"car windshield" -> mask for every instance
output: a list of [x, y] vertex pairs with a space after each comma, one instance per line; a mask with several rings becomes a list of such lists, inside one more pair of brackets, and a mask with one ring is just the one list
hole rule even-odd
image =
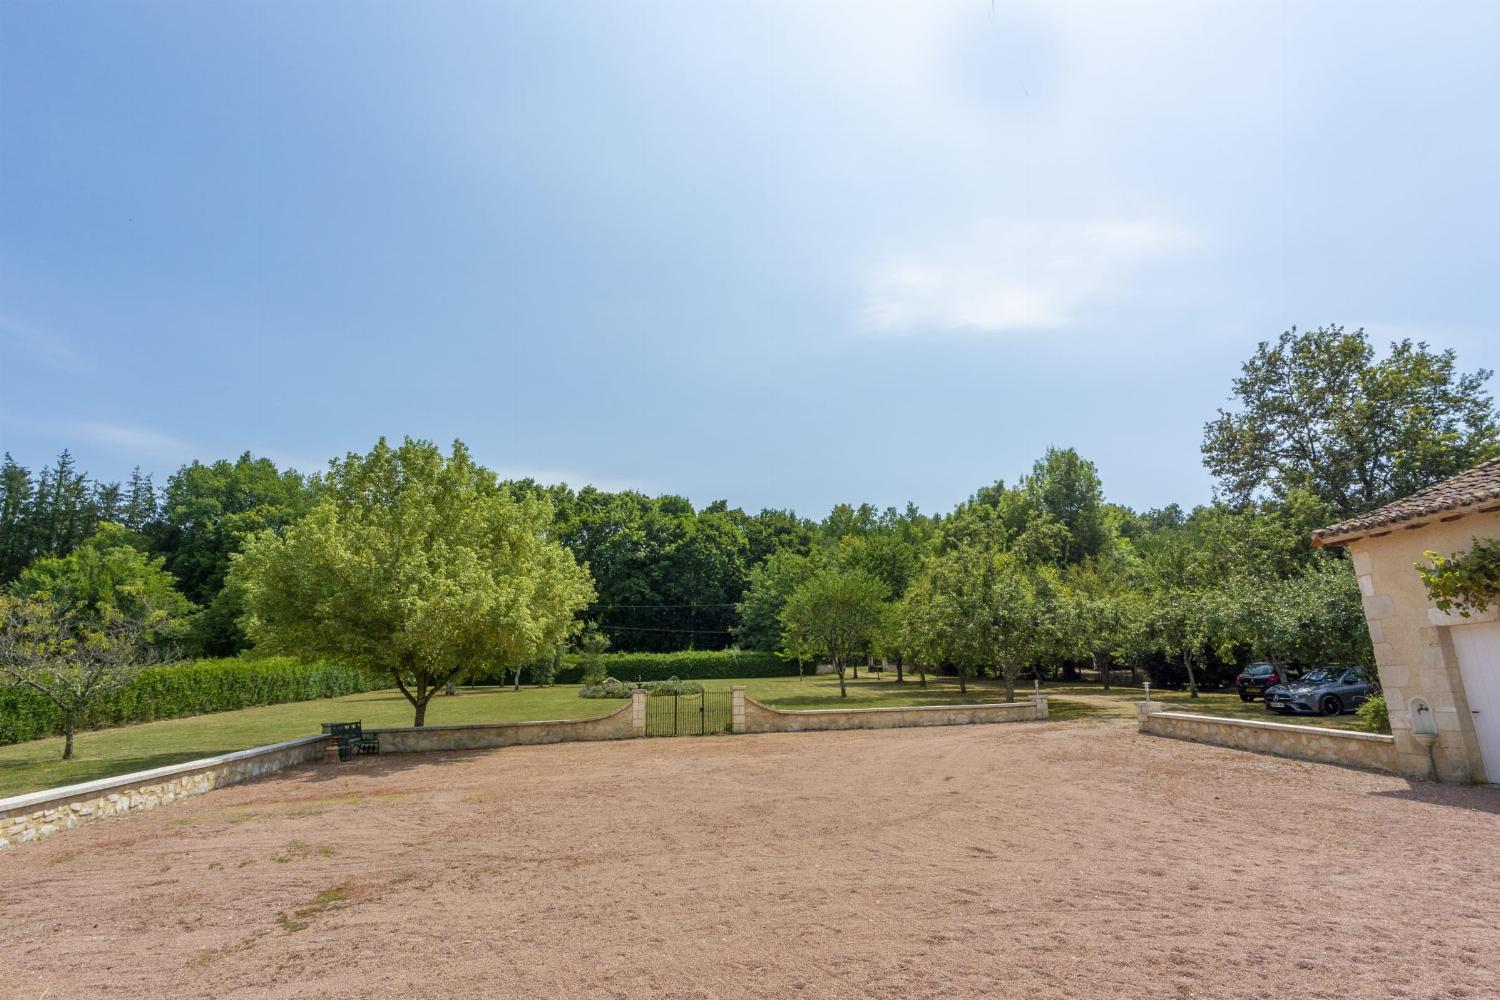
[[1330, 682], [1338, 678], [1338, 673], [1334, 671], [1322, 669], [1314, 669], [1305, 673], [1299, 680], [1303, 683], [1317, 684]]
[[1245, 675], [1252, 677], [1263, 677], [1268, 676], [1274, 671], [1274, 667], [1269, 664], [1254, 664], [1247, 668]]

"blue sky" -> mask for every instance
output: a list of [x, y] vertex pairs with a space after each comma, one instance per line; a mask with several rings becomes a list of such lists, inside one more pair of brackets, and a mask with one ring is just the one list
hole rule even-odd
[[460, 437], [500, 472], [822, 513], [841, 499], [945, 509], [994, 478], [1015, 479], [1049, 445], [1074, 446], [1098, 464], [1111, 498], [1139, 507], [1207, 501], [1213, 484], [1198, 460], [1201, 432], [1254, 343], [1287, 327], [1338, 323], [1457, 349], [1464, 367], [1500, 367], [1500, 128], [1500, 5], [1489, 3], [866, 2], [513, 4], [12, 2], [0, 6], [0, 445], [37, 468], [66, 445], [101, 478], [252, 451], [306, 469], [384, 436]]

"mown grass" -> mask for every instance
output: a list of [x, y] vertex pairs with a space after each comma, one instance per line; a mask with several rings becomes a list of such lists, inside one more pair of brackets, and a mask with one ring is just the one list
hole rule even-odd
[[[177, 763], [316, 733], [323, 721], [360, 719], [369, 727], [410, 726], [413, 710], [397, 690], [270, 706], [77, 734], [74, 761], [61, 762], [62, 739], [50, 738], [0, 748], [0, 797]], [[967, 695], [959, 694], [956, 679], [930, 676], [925, 688], [913, 677], [897, 685], [892, 671], [878, 677], [865, 674], [848, 682], [848, 697], [840, 699], [835, 676], [761, 678], [704, 681], [707, 690], [723, 690], [744, 683], [749, 697], [776, 708], [893, 707], [1003, 701], [1003, 686], [996, 680], [970, 681]], [[585, 718], [609, 713], [624, 705], [621, 701], [579, 698], [576, 684], [546, 688], [523, 687], [520, 691], [497, 687], [463, 689], [458, 697], [437, 696], [428, 708], [427, 722], [431, 725]], [[1112, 716], [1134, 718], [1132, 702], [1142, 697], [1142, 689], [1117, 685], [1105, 693], [1098, 684], [1049, 684], [1052, 718], [1059, 720]], [[1204, 713], [1234, 717], [1281, 719], [1266, 712], [1259, 702], [1244, 704], [1233, 694], [1204, 694], [1196, 703], [1180, 692], [1153, 692], [1153, 697]], [[1288, 720], [1358, 729], [1355, 716], [1341, 718]], [[1023, 698], [1031, 686], [1022, 684], [1017, 695]]]

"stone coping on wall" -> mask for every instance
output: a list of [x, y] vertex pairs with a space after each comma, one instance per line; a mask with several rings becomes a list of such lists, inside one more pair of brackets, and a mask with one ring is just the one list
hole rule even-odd
[[870, 715], [889, 713], [929, 712], [934, 713], [968, 710], [1032, 708], [1032, 700], [1011, 702], [910, 706], [897, 706], [819, 709], [781, 709], [766, 705], [748, 697], [746, 703], [769, 712], [784, 715], [801, 717], [845, 715], [849, 714]]
[[158, 784], [206, 770], [211, 770], [327, 740], [327, 735], [318, 734], [167, 766], [21, 794], [0, 800], [0, 819], [82, 799], [92, 798], [118, 791]]
[[637, 711], [637, 704], [643, 697], [633, 694], [632, 699], [608, 714], [579, 719], [482, 723], [412, 727], [371, 728], [364, 731], [379, 738], [381, 753], [395, 753], [485, 749], [564, 742], [621, 739], [643, 735], [644, 711]]
[[1393, 736], [1295, 724], [1209, 716], [1171, 710], [1157, 703], [1137, 702], [1138, 729], [1141, 733], [1293, 758], [1389, 772], [1397, 772], [1397, 755]]
[[514, 721], [426, 725], [419, 727], [365, 727], [362, 732], [369, 734], [422, 732], [467, 731], [500, 728], [546, 727], [600, 722], [614, 718], [629, 710], [630, 705], [627, 701], [621, 708], [603, 715], [572, 719], [546, 720], [520, 720]]
[[874, 729], [977, 724], [1041, 720], [1048, 718], [1047, 697], [1043, 693], [1018, 702], [916, 706], [900, 706], [790, 710], [773, 708], [744, 697], [745, 713], [736, 713], [735, 730], [755, 733], [850, 729]]
[[1382, 743], [1394, 743], [1393, 735], [1362, 732], [1324, 727], [1205, 715], [1178, 711], [1174, 709], [1159, 709], [1151, 714], [1169, 716], [1175, 719], [1184, 719], [1231, 726], [1325, 736], [1333, 736]]

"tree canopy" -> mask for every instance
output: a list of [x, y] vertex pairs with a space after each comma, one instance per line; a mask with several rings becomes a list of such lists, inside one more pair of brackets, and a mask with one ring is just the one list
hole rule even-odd
[[1466, 470], [1495, 451], [1500, 440], [1493, 403], [1484, 388], [1491, 371], [1460, 372], [1454, 351], [1434, 352], [1426, 343], [1403, 340], [1392, 343], [1386, 357], [1379, 358], [1364, 331], [1332, 326], [1309, 331], [1286, 330], [1275, 342], [1262, 342], [1232, 384], [1237, 411], [1222, 411], [1206, 425], [1202, 450], [1206, 466], [1218, 477], [1225, 496], [1237, 505], [1268, 496], [1282, 502], [1299, 489], [1319, 499], [1339, 517], [1364, 511]]
[[548, 499], [534, 491], [517, 497], [471, 457], [460, 441], [445, 455], [432, 443], [409, 439], [393, 448], [382, 439], [367, 455], [352, 454], [334, 464], [318, 484], [318, 500], [304, 517], [280, 532], [268, 528], [253, 536], [234, 560], [231, 579], [243, 589], [246, 630], [257, 646], [275, 652], [334, 658], [391, 677], [414, 707], [414, 725], [423, 725], [428, 700], [451, 679], [537, 659], [575, 629], [575, 616], [595, 597], [588, 573], [549, 533], [553, 516]]

